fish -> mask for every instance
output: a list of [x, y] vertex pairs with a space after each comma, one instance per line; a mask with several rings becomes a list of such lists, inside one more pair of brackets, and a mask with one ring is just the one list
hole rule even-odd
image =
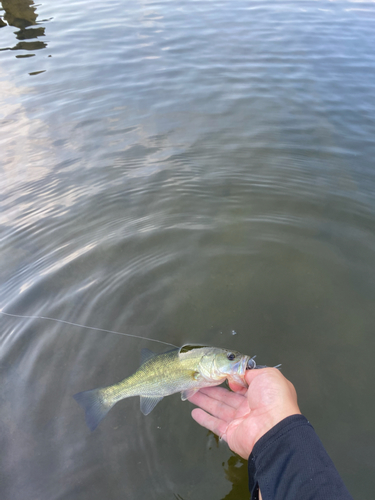
[[163, 353], [157, 354], [148, 349], [142, 349], [141, 364], [137, 371], [117, 384], [101, 388], [94, 389], [77, 393], [73, 397], [85, 411], [85, 419], [90, 430], [94, 431], [113, 406], [119, 401], [125, 398], [136, 396], [140, 396], [140, 411], [147, 416], [164, 397], [180, 392], [183, 401], [191, 397], [201, 388], [220, 385], [226, 380], [247, 387], [245, 380], [245, 370], [257, 368], [254, 358], [235, 351], [216, 347], [192, 345], [185, 345], [179, 348], [175, 348]]

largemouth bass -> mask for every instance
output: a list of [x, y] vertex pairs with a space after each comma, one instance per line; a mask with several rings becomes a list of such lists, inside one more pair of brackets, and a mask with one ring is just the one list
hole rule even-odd
[[140, 396], [140, 409], [144, 415], [148, 415], [164, 397], [181, 391], [181, 399], [186, 400], [202, 388], [219, 385], [226, 380], [235, 382], [247, 388], [244, 376], [247, 369], [257, 368], [254, 358], [237, 352], [219, 348], [187, 345], [180, 348], [173, 349], [161, 354], [155, 354], [147, 349], [142, 349], [141, 365], [135, 373], [116, 384], [107, 387], [95, 389], [78, 393], [73, 396], [85, 411], [87, 425], [93, 431], [108, 412], [118, 401], [133, 396]]

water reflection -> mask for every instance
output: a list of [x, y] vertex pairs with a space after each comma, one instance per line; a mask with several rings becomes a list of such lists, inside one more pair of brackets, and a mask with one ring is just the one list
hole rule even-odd
[[[237, 500], [241, 498], [249, 498], [248, 481], [248, 461], [233, 453], [228, 460], [227, 463], [223, 462], [222, 464], [226, 478], [232, 485], [232, 489], [221, 500]], [[216, 443], [216, 448], [219, 448], [219, 444], [220, 440], [218, 436], [209, 431], [207, 435]]]
[[[20, 50], [33, 51], [45, 48], [48, 44], [36, 39], [45, 36], [45, 28], [41, 26], [34, 28], [37, 24], [37, 18], [36, 7], [33, 0], [1, 0], [2, 6], [5, 12], [0, 27], [3, 27], [7, 25], [16, 27], [20, 30], [15, 32], [16, 37], [19, 42], [13, 47], [0, 48], [0, 50]], [[24, 55], [18, 55], [15, 57], [30, 57], [35, 54], [26, 54]]]
[[[303, 14], [296, 3], [258, 2], [248, 11], [248, 2], [177, 1], [100, 2], [93, 7], [88, 1], [38, 3], [0, 0], [2, 48], [0, 85], [1, 133], [1, 205], [0, 292], [3, 309], [22, 314], [39, 314], [173, 342], [230, 345], [237, 350], [256, 354], [267, 364], [282, 362], [290, 379], [297, 382], [302, 408], [314, 423], [348, 485], [362, 498], [372, 498], [371, 467], [375, 465], [372, 386], [375, 263], [373, 158], [375, 41], [369, 18], [345, 13], [346, 3], [332, 3], [333, 14], [321, 13], [318, 2], [307, 2]], [[246, 465], [222, 443], [216, 449], [214, 438], [199, 429], [177, 395], [144, 420], [135, 399], [118, 408], [95, 433], [90, 434], [71, 395], [89, 383], [112, 382], [138, 366], [138, 351], [147, 344], [30, 320], [9, 321], [1, 318], [0, 351], [1, 449], [0, 500], [111, 498], [194, 500], [248, 498]], [[20, 44], [47, 41], [47, 51], [20, 50]], [[25, 72], [47, 69], [43, 78], [29, 79]], [[56, 20], [43, 37], [46, 13]], [[347, 369], [353, 356], [358, 360], [355, 378]], [[348, 455], [346, 441], [358, 443]], [[14, 61], [17, 54], [36, 57]]]
[[232, 483], [232, 490], [221, 500], [236, 500], [240, 498], [248, 498], [249, 494], [248, 485], [248, 472], [247, 461], [237, 455], [234, 455], [229, 458], [226, 468], [223, 463], [226, 478]]

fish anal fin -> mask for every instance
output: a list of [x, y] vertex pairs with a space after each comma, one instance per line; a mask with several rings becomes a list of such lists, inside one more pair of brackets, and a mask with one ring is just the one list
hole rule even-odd
[[181, 392], [181, 400], [184, 401], [191, 397], [197, 392], [198, 392], [199, 388], [190, 388], [192, 389], [188, 389]]
[[140, 407], [141, 411], [144, 415], [148, 415], [163, 398], [164, 397], [148, 397], [140, 396]]

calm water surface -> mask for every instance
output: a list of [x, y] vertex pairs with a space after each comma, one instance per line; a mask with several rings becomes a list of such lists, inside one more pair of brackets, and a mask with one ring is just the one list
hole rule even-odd
[[[44, 0], [36, 5], [32, 0], [1, 0], [0, 17], [0, 69], [1, 163], [0, 310], [16, 314], [45, 316], [175, 343], [195, 342], [231, 348], [258, 357], [260, 364], [283, 364], [283, 373], [295, 383], [302, 411], [311, 420], [355, 499], [373, 499], [375, 464], [374, 394], [375, 254], [375, 3], [369, 2], [202, 0], [128, 1]], [[79, 391], [118, 382], [137, 368], [142, 347], [163, 351], [162, 345], [46, 321], [0, 316], [0, 498], [4, 500], [163, 499], [248, 499], [246, 464], [190, 419], [191, 404], [175, 396], [164, 399], [148, 417], [141, 415], [137, 398], [120, 401], [93, 434], [86, 427], [82, 411], [71, 396]]]

